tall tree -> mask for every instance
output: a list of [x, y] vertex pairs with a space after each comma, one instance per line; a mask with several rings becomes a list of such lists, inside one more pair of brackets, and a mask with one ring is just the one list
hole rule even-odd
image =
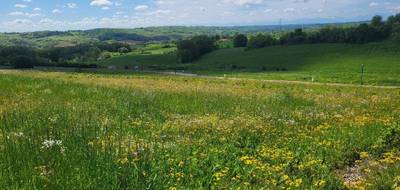
[[247, 36], [246, 36], [242, 34], [237, 34], [236, 36], [235, 34], [233, 41], [234, 47], [246, 47], [248, 42], [248, 40]]

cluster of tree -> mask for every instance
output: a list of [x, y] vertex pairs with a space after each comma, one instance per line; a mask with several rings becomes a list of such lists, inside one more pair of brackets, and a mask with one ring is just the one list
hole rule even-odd
[[177, 43], [177, 52], [178, 58], [181, 63], [188, 63], [193, 61], [197, 59], [203, 55], [213, 51], [216, 49], [216, 39], [215, 37], [211, 37], [204, 35], [199, 35], [201, 36], [196, 36], [190, 39], [184, 40], [181, 41]]
[[274, 38], [269, 34], [257, 34], [248, 38], [242, 34], [234, 36], [234, 47], [262, 48], [268, 46], [281, 44], [282, 45], [316, 43], [365, 43], [385, 40], [391, 38], [399, 42], [400, 42], [400, 14], [391, 16], [384, 22], [381, 16], [377, 16], [373, 17], [370, 23], [363, 23], [357, 26], [351, 27], [326, 27], [313, 32], [306, 32], [301, 29], [297, 29], [292, 32], [285, 33], [278, 38]]
[[127, 44], [121, 43], [109, 43], [99, 42], [101, 43], [87, 44], [80, 44], [76, 46], [65, 47], [51, 48], [45, 49], [40, 51], [39, 53], [41, 57], [48, 58], [50, 62], [56, 62], [60, 63], [67, 62], [77, 62], [96, 61], [100, 57], [103, 52], [112, 52], [127, 53], [131, 51], [131, 47]]
[[39, 64], [39, 61], [37, 53], [35, 50], [27, 47], [19, 46], [10, 46], [6, 47], [0, 47], [0, 65], [8, 65], [13, 66], [16, 68], [31, 68], [35, 65]]
[[20, 35], [25, 38], [42, 38], [54, 36], [58, 36], [62, 35], [67, 36], [73, 36], [73, 34], [69, 32], [53, 31], [40, 31], [36, 32], [26, 33], [21, 33]]
[[166, 41], [170, 40], [170, 38], [166, 36], [157, 36], [151, 37], [140, 35], [133, 33], [115, 32], [110, 31], [99, 35], [97, 38], [101, 41], [113, 40], [120, 41], [162, 41]]
[[0, 47], [0, 65], [9, 65], [14, 66], [20, 68], [28, 68], [32, 67], [36, 65], [45, 65], [62, 66], [74, 64], [77, 65], [85, 65], [84, 63], [88, 61], [95, 61], [102, 57], [107, 58], [111, 57], [111, 52], [127, 53], [132, 51], [131, 46], [127, 44], [115, 42], [111, 43], [100, 42], [98, 43], [82, 44], [74, 46], [64, 47], [55, 47], [43, 49], [32, 48], [25, 46], [8, 46]]

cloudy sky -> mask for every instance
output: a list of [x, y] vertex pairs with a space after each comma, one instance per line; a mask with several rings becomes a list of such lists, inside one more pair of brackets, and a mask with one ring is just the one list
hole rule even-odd
[[278, 24], [280, 20], [284, 24], [295, 24], [329, 22], [341, 22], [365, 20], [377, 14], [387, 16], [400, 12], [400, 0], [1, 0], [0, 13], [0, 32], [22, 31], [86, 29], [105, 27], [120, 28], [128, 28], [152, 26], [179, 25], [196, 25], [219, 26], [246, 25], [271, 25]]

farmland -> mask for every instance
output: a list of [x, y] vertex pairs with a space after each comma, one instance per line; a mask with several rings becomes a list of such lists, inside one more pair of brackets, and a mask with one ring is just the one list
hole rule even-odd
[[[261, 81], [178, 77], [135, 73], [125, 74], [77, 73], [0, 70], [0, 186], [6, 189], [234, 189], [280, 189], [284, 188], [299, 189], [343, 189], [350, 188], [363, 189], [395, 189], [400, 187], [400, 123], [400, 89], [379, 87], [343, 86], [265, 82]], [[208, 61], [209, 56], [200, 61]]]

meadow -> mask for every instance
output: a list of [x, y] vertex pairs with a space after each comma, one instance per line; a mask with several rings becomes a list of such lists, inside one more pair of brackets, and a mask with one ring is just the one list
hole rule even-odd
[[400, 189], [400, 89], [373, 87], [353, 87], [311, 84], [276, 83], [250, 80], [240, 80], [176, 77], [147, 74], [113, 74], [0, 70], [0, 187], [6, 189], [247, 189]]
[[273, 46], [259, 49], [247, 50], [243, 48], [233, 48], [221, 49], [204, 56], [201, 59], [190, 64], [179, 64], [172, 49], [166, 49], [167, 53], [163, 53], [162, 49], [150, 54], [145, 55], [136, 53], [132, 53], [128, 55], [113, 58], [99, 62], [100, 65], [115, 65], [121, 68], [127, 65], [138, 65], [145, 70], [175, 70], [195, 73], [203, 75], [220, 76], [239, 78], [279, 80], [326, 82], [333, 83], [361, 84], [361, 68], [364, 64], [364, 70], [363, 83], [371, 85], [400, 85], [400, 58], [399, 54], [400, 50], [398, 44], [391, 42], [377, 42], [379, 43], [360, 44], [313, 44], [282, 46]]

